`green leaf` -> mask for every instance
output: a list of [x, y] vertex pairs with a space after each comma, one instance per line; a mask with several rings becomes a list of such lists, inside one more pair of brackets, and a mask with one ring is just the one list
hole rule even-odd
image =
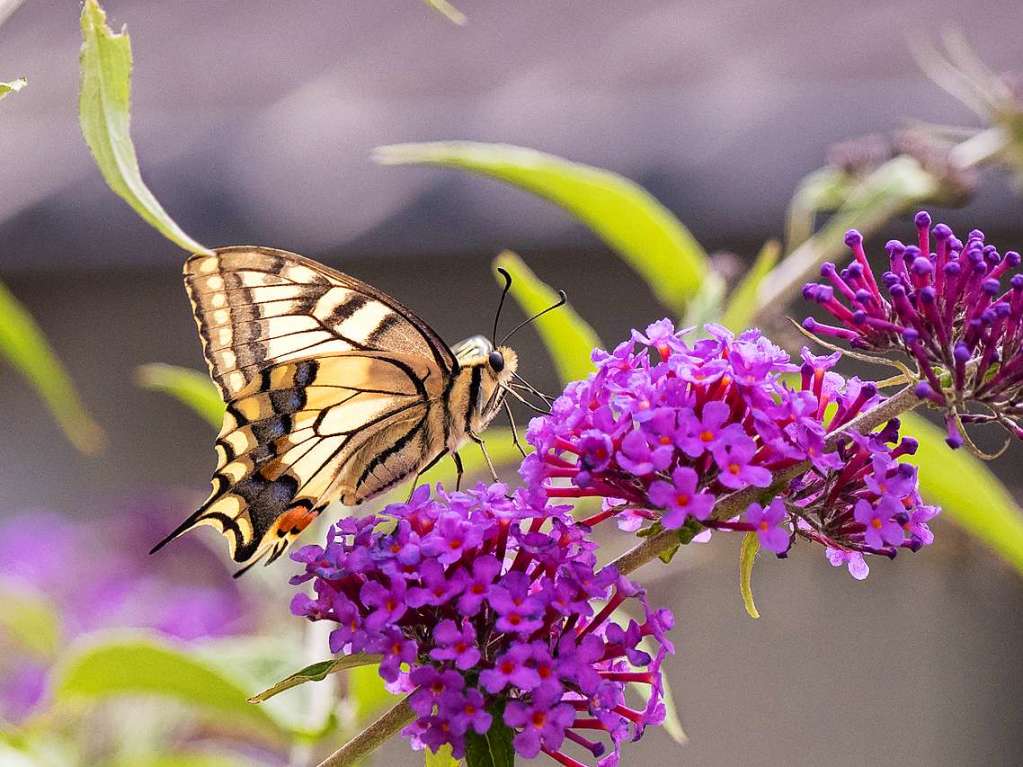
[[330, 674], [361, 666], [378, 664], [381, 659], [380, 655], [364, 654], [360, 653], [327, 660], [312, 664], [288, 676], [267, 689], [248, 699], [249, 703], [257, 704], [267, 700], [284, 691], [305, 683], [322, 681]]
[[752, 570], [759, 548], [759, 541], [755, 532], [747, 532], [742, 541], [740, 552], [740, 591], [745, 609], [750, 617], [754, 619], [759, 619], [760, 615], [754, 602], [751, 585]]
[[24, 78], [19, 78], [14, 81], [0, 82], [0, 100], [12, 93], [20, 92], [27, 84], [27, 80]]
[[72, 651], [54, 673], [53, 698], [58, 705], [93, 702], [116, 696], [147, 694], [175, 699], [193, 708], [213, 714], [221, 721], [229, 720], [280, 737], [286, 734], [278, 724], [262, 707], [252, 706], [247, 701], [247, 695], [236, 681], [211, 665], [199, 660], [176, 645], [145, 635], [111, 635], [94, 639]]
[[467, 767], [514, 767], [515, 755], [512, 744], [513, 732], [503, 721], [503, 707], [493, 707], [489, 710], [493, 718], [493, 722], [489, 730], [484, 735], [480, 735], [471, 729], [465, 734], [465, 755]]
[[463, 169], [500, 180], [531, 192], [560, 206], [585, 223], [643, 277], [660, 301], [679, 315], [697, 291], [708, 269], [706, 253], [692, 235], [672, 213], [638, 184], [615, 173], [518, 146], [469, 142], [433, 142], [382, 146], [375, 150], [374, 159], [384, 165], [421, 164]]
[[460, 764], [460, 760], [453, 758], [453, 751], [450, 744], [443, 744], [438, 752], [434, 752], [428, 747], [424, 750], [425, 758], [425, 767], [456, 767]]
[[911, 461], [919, 467], [919, 480], [921, 493], [927, 501], [942, 506], [943, 514], [990, 547], [1023, 574], [1023, 512], [1010, 494], [985, 463], [963, 449], [952, 451], [944, 442], [945, 432], [915, 413], [900, 414], [903, 433], [919, 439], [919, 448]]
[[464, 26], [467, 22], [467, 16], [446, 0], [424, 0], [427, 5], [445, 17], [453, 23], [460, 26]]
[[796, 247], [812, 235], [816, 214], [820, 212], [833, 211], [842, 205], [856, 182], [856, 177], [836, 168], [826, 167], [807, 174], [799, 183], [788, 207], [786, 227], [786, 244], [789, 249]]
[[735, 290], [731, 294], [720, 323], [737, 334], [750, 327], [757, 310], [759, 289], [764, 279], [774, 267], [781, 253], [781, 244], [775, 240], [768, 240], [761, 249], [753, 265]]
[[722, 312], [722, 306], [727, 286], [723, 278], [716, 271], [710, 271], [706, 275], [697, 293], [689, 303], [686, 308], [682, 323], [682, 327], [694, 327], [696, 335], [700, 336], [704, 335], [704, 324], [711, 322], [719, 322]]
[[207, 373], [160, 363], [153, 363], [139, 366], [136, 371], [136, 382], [144, 388], [168, 394], [187, 406], [217, 429], [222, 425], [225, 405], [218, 391]]
[[105, 434], [85, 408], [69, 376], [49, 345], [44, 335], [29, 313], [6, 287], [0, 282], [0, 354], [34, 386], [71, 443], [83, 453], [94, 454], [102, 450], [106, 441]]
[[19, 646], [33, 655], [42, 659], [52, 658], [60, 647], [61, 625], [59, 609], [45, 595], [26, 588], [22, 585], [7, 585], [0, 582], [0, 604], [4, 605], [0, 613], [0, 632]]
[[[593, 369], [591, 354], [602, 343], [593, 329], [570, 305], [566, 304], [536, 320], [534, 325], [557, 368], [562, 383], [585, 378]], [[503, 251], [493, 262], [494, 273], [500, 267], [508, 271], [513, 278], [511, 294], [527, 316], [531, 316], [555, 304], [559, 299], [559, 295], [533, 273], [518, 255], [510, 251]]]
[[148, 223], [170, 240], [190, 253], [212, 253], [208, 249], [191, 238], [173, 221], [143, 181], [130, 134], [130, 101], [132, 62], [130, 41], [126, 31], [116, 34], [106, 25], [106, 14], [96, 0], [85, 0], [81, 16], [83, 42], [80, 58], [81, 80], [79, 102], [79, 119], [82, 133], [104, 178], [111, 189], [123, 199]]
[[379, 676], [377, 665], [371, 666], [360, 666], [350, 670], [348, 676], [348, 695], [354, 704], [356, 722], [361, 726], [367, 723], [379, 713], [396, 702], [398, 698], [386, 690], [383, 679]]

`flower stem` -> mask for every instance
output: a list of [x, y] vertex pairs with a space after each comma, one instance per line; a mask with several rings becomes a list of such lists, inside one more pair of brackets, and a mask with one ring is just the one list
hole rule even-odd
[[415, 715], [408, 702], [408, 696], [392, 707], [365, 729], [320, 763], [317, 767], [351, 767], [369, 755], [400, 730], [414, 720]]
[[[834, 447], [841, 437], [853, 431], [867, 433], [886, 423], [892, 418], [917, 406], [921, 401], [911, 387], [907, 387], [872, 409], [863, 413], [829, 435], [826, 441], [827, 448]], [[774, 482], [771, 488], [748, 487], [727, 496], [716, 503], [712, 515], [714, 519], [723, 520], [732, 518], [742, 513], [750, 503], [757, 501], [765, 492], [780, 488], [810, 468], [810, 461], [803, 461], [776, 473]], [[649, 537], [610, 563], [623, 575], [628, 575], [678, 544], [678, 531], [665, 529]]]

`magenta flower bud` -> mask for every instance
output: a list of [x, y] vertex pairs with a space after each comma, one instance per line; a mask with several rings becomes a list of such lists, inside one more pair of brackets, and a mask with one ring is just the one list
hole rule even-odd
[[[1009, 272], [1020, 267], [1023, 260], [1018, 250], [1010, 250], [1001, 255], [996, 245], [986, 243], [983, 232], [973, 229], [963, 244], [944, 223], [931, 227], [932, 219], [924, 210], [914, 216], [919, 245], [906, 245], [895, 239], [886, 244], [892, 268], [881, 276], [881, 286], [887, 293], [887, 299], [878, 292], [860, 239], [854, 239], [853, 259], [845, 271], [853, 292], [848, 294], [837, 281], [831, 280], [836, 287], [820, 305], [839, 321], [834, 326], [817, 323], [814, 332], [847, 341], [853, 348], [876, 354], [899, 353], [915, 367], [928, 386], [919, 388], [920, 396], [951, 414], [966, 415], [983, 410], [993, 415], [989, 420], [966, 419], [966, 423], [994, 423], [1015, 436], [1023, 433], [1023, 410], [1014, 405], [1023, 399], [1023, 364], [1014, 363], [1023, 353], [1023, 274]], [[944, 394], [941, 379], [947, 376], [955, 396]], [[1003, 293], [1002, 276], [1007, 275], [1010, 292]], [[963, 435], [951, 434], [949, 443], [958, 443]], [[930, 248], [932, 230], [936, 244], [932, 259]]]
[[845, 245], [849, 247], [853, 247], [862, 243], [863, 239], [862, 235], [858, 230], [850, 229], [845, 233], [844, 240]]

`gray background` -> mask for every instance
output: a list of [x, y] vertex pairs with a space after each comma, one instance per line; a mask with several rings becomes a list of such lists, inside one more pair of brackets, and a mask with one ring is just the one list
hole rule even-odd
[[[368, 160], [372, 147], [391, 142], [457, 138], [522, 144], [616, 170], [642, 183], [682, 217], [704, 244], [749, 256], [766, 236], [780, 234], [784, 207], [799, 177], [821, 165], [829, 144], [861, 133], [898, 127], [906, 117], [971, 124], [971, 114], [920, 76], [907, 49], [907, 38], [934, 39], [946, 25], [963, 29], [994, 69], [1021, 67], [1023, 7], [1011, 2], [667, 2], [461, 1], [471, 23], [457, 29], [415, 0], [364, 2], [109, 2], [113, 23], [129, 22], [136, 57], [134, 134], [147, 181], [184, 228], [205, 244], [260, 243], [304, 252], [380, 286], [421, 312], [449, 341], [488, 328], [496, 297], [488, 259], [504, 246], [519, 250], [546, 281], [568, 288], [574, 303], [609, 342], [663, 314], [641, 282], [563, 212], [520, 192], [450, 171], [377, 167]], [[818, 550], [758, 565], [755, 582], [763, 619], [747, 620], [738, 599], [735, 539], [683, 552], [671, 567], [643, 571], [655, 599], [676, 609], [678, 655], [668, 667], [691, 743], [679, 750], [659, 731], [627, 750], [625, 764], [746, 765], [1009, 765], [1022, 763], [1020, 578], [950, 525], [938, 522], [939, 544], [918, 556], [875, 564], [866, 584], [830, 568]], [[178, 274], [182, 254], [153, 232], [105, 188], [80, 138], [76, 118], [78, 3], [29, 1], [0, 30], [0, 79], [25, 74], [30, 87], [0, 105], [0, 275], [36, 315], [112, 440], [101, 458], [84, 458], [69, 448], [22, 381], [1, 368], [0, 515], [39, 506], [84, 515], [112, 500], [166, 487], [205, 491], [212, 460], [209, 427], [171, 401], [133, 387], [133, 367], [153, 360], [200, 367], [199, 348]], [[936, 211], [951, 223], [989, 229], [1003, 246], [1021, 245], [1020, 204], [1004, 178], [986, 175], [982, 193], [966, 211]], [[524, 333], [517, 341], [529, 379], [548, 388], [555, 386], [536, 338]], [[1018, 452], [998, 467], [1014, 488], [1018, 480]], [[387, 753], [394, 764], [420, 763], [397, 743]]]

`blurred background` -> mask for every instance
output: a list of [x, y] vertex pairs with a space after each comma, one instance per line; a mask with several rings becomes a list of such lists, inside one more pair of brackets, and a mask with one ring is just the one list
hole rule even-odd
[[[108, 0], [112, 28], [128, 23], [134, 52], [133, 135], [147, 183], [184, 229], [208, 245], [255, 243], [301, 252], [380, 287], [416, 310], [450, 342], [488, 329], [498, 296], [489, 263], [501, 248], [516, 249], [546, 283], [566, 289], [574, 306], [609, 345], [666, 313], [643, 282], [592, 232], [558, 206], [507, 185], [452, 169], [384, 167], [369, 158], [379, 144], [457, 139], [518, 144], [613, 171], [641, 184], [684, 222], [732, 283], [743, 273], [766, 238], [785, 236], [786, 209], [802, 178], [830, 163], [845, 169], [915, 121], [984, 129], [986, 120], [925, 77], [910, 45], [937, 41], [944, 28], [961, 30], [986, 64], [999, 73], [1023, 69], [1023, 6], [1006, 2], [762, 3], [638, 0], [625, 4], [460, 0], [469, 23], [459, 27], [417, 0], [362, 2], [161, 2]], [[87, 457], [73, 449], [23, 378], [0, 366], [0, 531], [0, 570], [62, 595], [52, 609], [67, 616], [114, 604], [102, 625], [146, 627], [178, 640], [285, 632], [300, 659], [303, 628], [287, 616], [292, 564], [283, 561], [247, 583], [230, 583], [222, 543], [209, 531], [150, 560], [143, 553], [205, 496], [213, 462], [211, 426], [173, 400], [136, 386], [136, 366], [154, 361], [203, 369], [200, 348], [180, 278], [183, 255], [107, 189], [82, 139], [77, 122], [79, 4], [27, 0], [0, 28], [0, 77], [27, 76], [30, 86], [0, 104], [0, 278], [35, 317], [109, 440], [103, 453]], [[641, 571], [655, 601], [676, 611], [678, 655], [667, 667], [689, 743], [679, 746], [658, 730], [625, 751], [627, 763], [666, 762], [690, 765], [1011, 765], [1023, 763], [1023, 589], [1018, 571], [944, 519], [935, 546], [918, 556], [874, 564], [868, 581], [856, 582], [815, 553], [759, 563], [754, 583], [763, 619], [747, 619], [737, 593], [737, 539], [682, 550], [671, 566]], [[1010, 172], [996, 167], [976, 174], [936, 173], [947, 195], [928, 208], [955, 228], [982, 228], [1000, 248], [1023, 246], [1022, 202]], [[0, 666], [9, 720], [25, 716], [42, 694], [47, 660], [30, 680]], [[553, 391], [560, 386], [539, 340], [530, 332], [517, 336], [522, 371], [536, 386]], [[1017, 449], [992, 467], [1019, 499], [1023, 489]], [[871, 241], [913, 236], [909, 215], [876, 226]], [[416, 765], [421, 758], [396, 739], [377, 761]], [[285, 764], [280, 747], [261, 744], [247, 758]], [[110, 581], [109, 593], [85, 595], [77, 585]], [[68, 639], [94, 627], [69, 617]], [[106, 559], [103, 579], [87, 575], [95, 559]], [[311, 750], [328, 752], [341, 741], [337, 735]], [[870, 133], [874, 142], [834, 147]]]

